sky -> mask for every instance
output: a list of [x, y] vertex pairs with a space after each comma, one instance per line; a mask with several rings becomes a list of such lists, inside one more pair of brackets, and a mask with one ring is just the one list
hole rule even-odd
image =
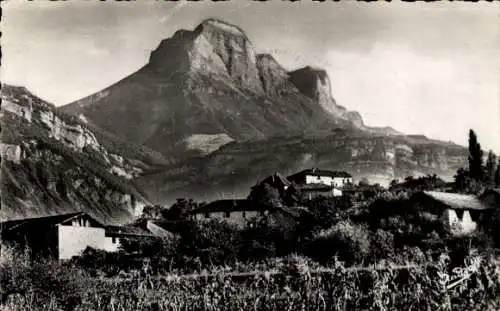
[[304, 0], [298, 2], [235, 0], [224, 2], [207, 2], [138, 0], [131, 2], [76, 0], [52, 2], [38, 1], [2, 0], [3, 16], [1, 26], [2, 63], [0, 78], [1, 82], [24, 86], [40, 97], [57, 105], [63, 105], [105, 88], [132, 73], [147, 63], [150, 52], [156, 48], [161, 40], [170, 37], [177, 29], [194, 29], [204, 18], [215, 17], [243, 28], [258, 53], [270, 53], [287, 69], [292, 70], [308, 65], [324, 68], [329, 73], [333, 96], [340, 105], [360, 112], [368, 126], [390, 126], [407, 134], [418, 134], [466, 145], [469, 128], [475, 129], [483, 149], [492, 149], [500, 155], [500, 2], [463, 3], [459, 2], [408, 3], [362, 2], [316, 2]]

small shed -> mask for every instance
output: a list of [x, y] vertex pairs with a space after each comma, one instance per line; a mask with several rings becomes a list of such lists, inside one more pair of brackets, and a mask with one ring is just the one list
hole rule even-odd
[[463, 194], [433, 191], [422, 191], [412, 195], [411, 200], [419, 212], [428, 212], [442, 219], [444, 225], [454, 234], [459, 235], [468, 234], [476, 230], [482, 219], [492, 211], [492, 206], [478, 197], [474, 195]]

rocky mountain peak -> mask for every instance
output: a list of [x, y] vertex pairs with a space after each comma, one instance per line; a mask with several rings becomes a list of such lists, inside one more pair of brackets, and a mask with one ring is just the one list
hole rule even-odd
[[243, 30], [236, 26], [216, 18], [208, 18], [203, 21], [196, 27], [195, 31], [206, 31], [210, 32], [210, 31], [222, 33], [229, 35], [244, 37], [248, 40], [246, 35]]
[[261, 81], [265, 92], [270, 95], [280, 95], [286, 88], [289, 76], [285, 69], [278, 63], [272, 55], [268, 54], [257, 54], [257, 66], [259, 70], [260, 76]]
[[236, 85], [259, 93], [263, 92], [259, 77], [254, 48], [244, 32], [236, 26], [227, 23], [216, 19], [206, 19], [193, 30], [178, 30], [171, 38], [162, 40], [159, 46], [151, 54], [147, 67], [159, 74], [166, 79], [172, 78], [175, 74], [200, 75], [207, 75], [229, 80]]
[[290, 80], [302, 93], [311, 98], [317, 100], [321, 98], [331, 98], [331, 87], [329, 78], [327, 72], [323, 69], [315, 68], [307, 66], [291, 72], [290, 73]]

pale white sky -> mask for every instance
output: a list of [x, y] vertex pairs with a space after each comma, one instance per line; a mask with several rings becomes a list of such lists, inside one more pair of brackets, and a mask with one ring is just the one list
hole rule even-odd
[[305, 0], [295, 3], [272, 0], [266, 3], [247, 0], [233, 0], [226, 2], [172, 2], [141, 0], [129, 3], [125, 2], [87, 0], [60, 2], [3, 1], [1, 81], [25, 86], [39, 96], [57, 105], [65, 104], [104, 88], [138, 69], [147, 62], [150, 53], [162, 39], [169, 37], [179, 28], [192, 29], [204, 18], [217, 17], [240, 26], [247, 34], [258, 52], [269, 52], [289, 70], [306, 65], [323, 67], [329, 72], [333, 95], [339, 104], [361, 113], [366, 123], [373, 126], [391, 126], [403, 132], [424, 134], [430, 137], [466, 144], [468, 128], [475, 128], [484, 149], [492, 148], [500, 154], [500, 3], [459, 3], [455, 2], [417, 3], [314, 2]]

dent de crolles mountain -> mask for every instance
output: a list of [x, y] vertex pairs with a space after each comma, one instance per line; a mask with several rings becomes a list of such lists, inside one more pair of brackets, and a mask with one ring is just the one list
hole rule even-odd
[[144, 205], [149, 203], [142, 192], [133, 183], [133, 179], [145, 171], [167, 162], [154, 152], [142, 147], [127, 146], [112, 136], [77, 118], [57, 111], [54, 106], [38, 98], [23, 88], [3, 84], [1, 91], [1, 173], [1, 204], [0, 214], [2, 219], [13, 219], [46, 216], [61, 213], [83, 211], [107, 224], [122, 224], [132, 220], [135, 212], [139, 212]]
[[389, 183], [391, 179], [430, 173], [436, 173], [449, 178], [466, 161], [466, 149], [456, 145], [420, 137], [405, 136], [390, 128], [373, 128], [365, 125], [360, 114], [338, 105], [332, 96], [329, 78], [323, 69], [308, 67], [287, 72], [270, 54], [257, 54], [245, 33], [238, 27], [210, 18], [192, 30], [179, 30], [170, 38], [162, 41], [152, 53], [148, 63], [136, 72], [104, 90], [61, 108], [65, 112], [84, 117], [94, 124], [126, 140], [145, 145], [162, 153], [172, 163], [152, 173], [146, 172], [135, 179], [153, 201], [163, 203], [181, 196], [210, 199], [233, 195], [246, 195], [249, 187], [259, 179], [277, 170], [285, 174], [313, 166], [350, 171], [356, 178], [366, 177], [372, 182]]
[[259, 139], [282, 134], [291, 135], [332, 129], [337, 127], [366, 129], [358, 113], [348, 111], [343, 107], [337, 105], [331, 95], [330, 82], [325, 71], [308, 67], [288, 73], [271, 55], [256, 53], [251, 42], [243, 31], [238, 27], [210, 18], [191, 31], [179, 30], [170, 38], [162, 41], [152, 53], [148, 63], [138, 71], [104, 90], [63, 107], [63, 111], [76, 115], [82, 114], [96, 125], [134, 142], [148, 146], [167, 155], [172, 153], [172, 146], [183, 141], [193, 135], [228, 135], [231, 140]]

